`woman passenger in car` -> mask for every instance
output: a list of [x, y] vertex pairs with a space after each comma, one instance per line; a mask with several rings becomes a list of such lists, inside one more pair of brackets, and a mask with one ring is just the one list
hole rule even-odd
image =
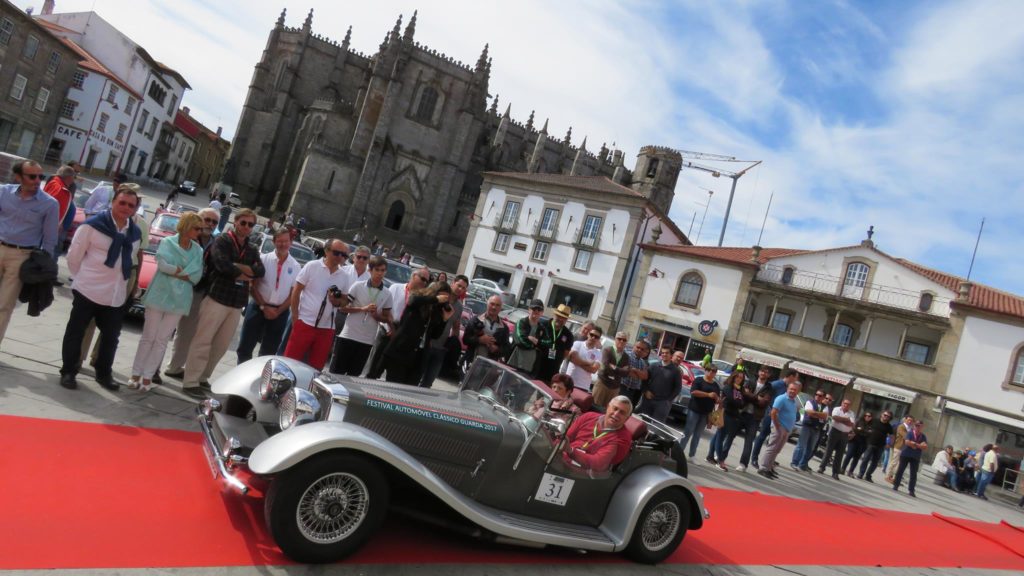
[[[578, 414], [580, 411], [573, 401], [571, 396], [574, 388], [571, 378], [564, 374], [557, 374], [553, 376], [549, 388], [553, 391], [554, 395], [549, 408], [552, 410], [567, 411]], [[533, 416], [539, 420], [544, 414], [545, 408], [542, 397], [535, 406]]]

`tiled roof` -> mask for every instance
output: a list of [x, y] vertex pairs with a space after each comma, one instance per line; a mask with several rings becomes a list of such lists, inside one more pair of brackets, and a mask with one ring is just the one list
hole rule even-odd
[[[722, 262], [726, 263], [753, 266], [752, 258], [753, 252], [751, 247], [723, 247], [701, 246], [672, 246], [645, 244], [644, 248], [662, 252], [673, 253]], [[798, 254], [803, 254], [810, 251], [803, 250], [780, 248], [763, 248], [759, 254], [758, 263], [762, 263], [773, 258]]]
[[[1024, 297], [1016, 295], [981, 284], [972, 283], [969, 294], [966, 301], [955, 301], [954, 306], [966, 307], [1024, 319]], [[894, 260], [911, 270], [947, 287], [954, 292], [958, 294], [960, 283], [965, 280], [960, 277], [925, 267], [913, 262], [900, 258], [895, 258]]]
[[174, 124], [175, 127], [188, 136], [194, 139], [202, 132], [192, 119], [181, 110], [178, 110], [175, 117]]
[[[78, 55], [79, 59], [78, 65], [84, 69], [96, 72], [112, 80], [138, 100], [142, 100], [142, 96], [136, 92], [125, 82], [107, 68], [86, 50], [72, 40], [59, 34], [54, 34], [60, 41], [71, 49]], [[61, 33], [74, 32], [64, 27], [42, 19], [35, 19], [34, 21], [43, 27], [53, 32]]]
[[618, 184], [603, 176], [589, 176], [554, 174], [503, 172], [485, 172], [483, 176], [493, 176], [527, 182], [563, 186], [598, 192], [623, 195], [635, 198], [644, 198], [643, 195], [627, 187]]

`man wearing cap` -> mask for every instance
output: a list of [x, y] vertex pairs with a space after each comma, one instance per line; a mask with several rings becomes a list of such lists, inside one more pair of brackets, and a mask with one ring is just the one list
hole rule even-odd
[[565, 360], [575, 340], [574, 333], [565, 325], [571, 314], [571, 308], [565, 304], [561, 304], [556, 308], [548, 325], [551, 336], [551, 345], [547, 348], [542, 348], [538, 351], [539, 359], [537, 373], [537, 378], [546, 383], [550, 382], [552, 376], [557, 373]]
[[508, 364], [532, 376], [536, 377], [539, 360], [537, 351], [542, 348], [551, 348], [551, 336], [549, 330], [550, 324], [542, 321], [541, 316], [545, 306], [540, 299], [533, 299], [529, 304], [529, 314], [518, 321], [512, 334], [514, 346]]

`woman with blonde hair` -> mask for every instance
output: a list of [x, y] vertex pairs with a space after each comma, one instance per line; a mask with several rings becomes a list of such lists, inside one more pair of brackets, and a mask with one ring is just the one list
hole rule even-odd
[[145, 324], [134, 360], [129, 388], [147, 391], [153, 387], [152, 379], [161, 362], [169, 340], [173, 334], [180, 318], [188, 313], [191, 307], [194, 285], [200, 280], [203, 268], [202, 249], [197, 241], [205, 223], [198, 214], [191, 212], [182, 215], [179, 219], [176, 234], [161, 240], [155, 255], [157, 270], [141, 300], [145, 307]]

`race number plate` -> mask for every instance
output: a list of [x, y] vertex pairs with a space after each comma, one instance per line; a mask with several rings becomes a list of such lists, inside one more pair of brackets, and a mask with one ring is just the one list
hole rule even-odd
[[574, 484], [574, 480], [545, 473], [535, 496], [536, 500], [561, 506], [565, 506], [569, 497]]

